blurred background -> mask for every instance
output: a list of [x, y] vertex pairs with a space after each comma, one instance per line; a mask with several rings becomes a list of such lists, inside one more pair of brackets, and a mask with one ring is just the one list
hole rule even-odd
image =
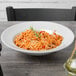
[[65, 9], [69, 8], [69, 9], [73, 7], [74, 6], [76, 6], [76, 0], [0, 0], [0, 21], [7, 21], [6, 11], [6, 7], [9, 6], [13, 6], [15, 8], [64, 8], [62, 9], [67, 8]]

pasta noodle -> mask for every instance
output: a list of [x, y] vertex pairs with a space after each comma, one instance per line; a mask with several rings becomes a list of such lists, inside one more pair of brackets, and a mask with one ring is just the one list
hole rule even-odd
[[31, 50], [39, 51], [42, 50], [46, 50], [50, 49], [55, 48], [61, 44], [63, 39], [63, 37], [62, 36], [57, 34], [54, 32], [51, 34], [50, 34], [45, 31], [36, 31], [32, 28], [30, 29], [25, 31], [15, 36], [14, 42], [16, 46], [17, 46], [24, 49]]

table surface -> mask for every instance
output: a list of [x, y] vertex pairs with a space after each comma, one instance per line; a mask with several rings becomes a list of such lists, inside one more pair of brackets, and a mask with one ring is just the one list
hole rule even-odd
[[[3, 44], [2, 45], [2, 50], [0, 58], [0, 69], [1, 67], [0, 71], [2, 68], [3, 76], [66, 76], [63, 66], [63, 65], [70, 55], [74, 46], [74, 41], [71, 45], [64, 49], [58, 52], [54, 53], [44, 56], [38, 56], [40, 57], [34, 56], [30, 56], [20, 52], [17, 52], [7, 47]], [[52, 21], [60, 24], [61, 24], [65, 26], [66, 26], [72, 30], [75, 36], [76, 36], [76, 22], [74, 21]], [[14, 25], [12, 24], [22, 23], [20, 22], [0, 22], [0, 37], [1, 35], [1, 34], [3, 31], [4, 30], [8, 27]], [[1, 40], [0, 38], [0, 41], [2, 44]], [[2, 76], [1, 74], [0, 76]]]

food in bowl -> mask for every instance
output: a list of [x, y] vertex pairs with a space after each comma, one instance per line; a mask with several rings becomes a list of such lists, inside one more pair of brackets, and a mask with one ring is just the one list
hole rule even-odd
[[34, 30], [31, 26], [30, 29], [26, 30], [27, 31], [22, 32], [19, 34], [15, 36], [14, 41], [15, 45], [19, 47], [24, 49], [37, 51], [46, 50], [55, 48], [61, 44], [63, 40], [63, 36], [60, 35], [55, 32], [55, 31], [51, 34], [45, 31], [40, 31]]

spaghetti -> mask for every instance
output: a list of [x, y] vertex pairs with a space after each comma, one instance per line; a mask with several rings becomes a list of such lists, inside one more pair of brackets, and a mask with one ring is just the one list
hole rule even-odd
[[63, 39], [63, 37], [62, 36], [57, 34], [54, 32], [51, 34], [50, 34], [45, 31], [38, 31], [34, 30], [31, 26], [31, 28], [17, 35], [16, 36], [14, 40], [14, 42], [16, 45], [17, 46], [24, 49], [31, 50], [39, 51], [42, 50], [46, 50], [50, 49], [55, 48], [61, 44]]

